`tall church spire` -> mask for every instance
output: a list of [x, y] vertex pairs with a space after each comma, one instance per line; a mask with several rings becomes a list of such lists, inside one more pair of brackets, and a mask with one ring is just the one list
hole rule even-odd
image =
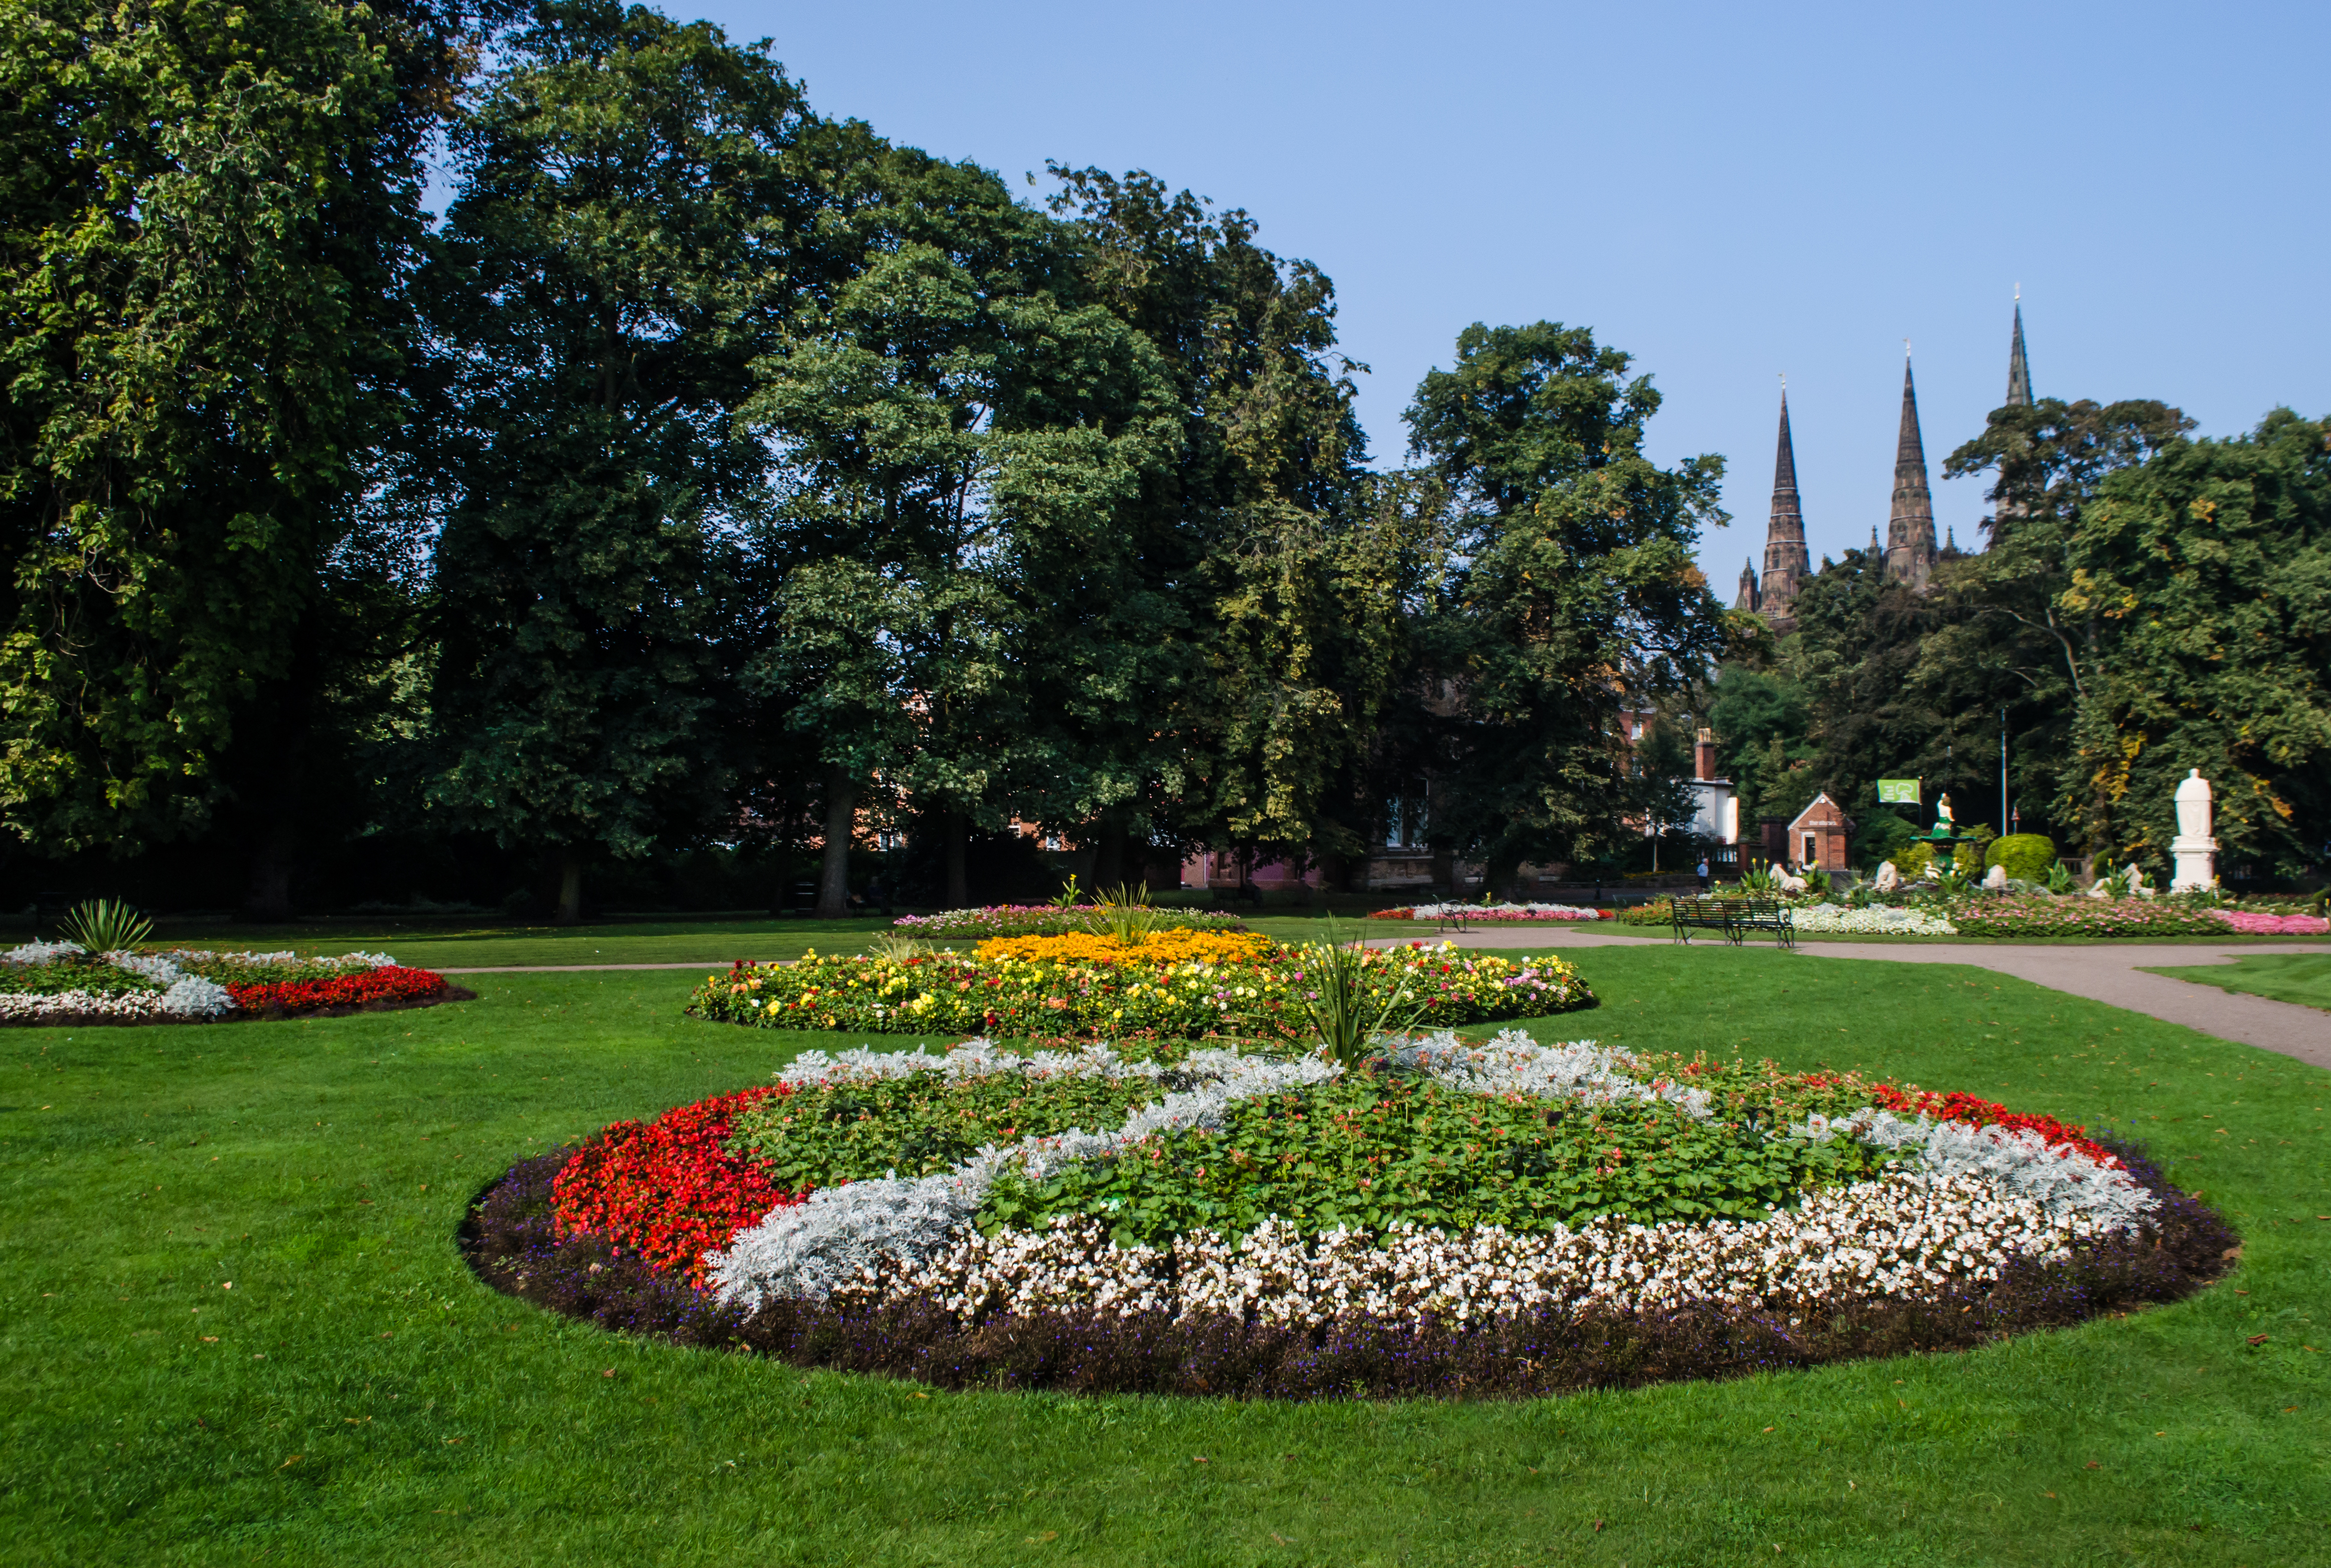
[[1774, 621], [1787, 619], [1801, 583], [1811, 570], [1794, 469], [1792, 436], [1784, 381], [1779, 420], [1774, 479], [1760, 596], [1760, 609]]
[[1886, 554], [1886, 577], [1924, 586], [1937, 554], [1931, 495], [1918, 422], [1914, 384], [1906, 347], [1905, 378], [1895, 480]]
[[2019, 285], [2016, 294], [2008, 385], [2005, 406], [2031, 406], [2033, 402], [2028, 364], [2023, 325], [2021, 318]]

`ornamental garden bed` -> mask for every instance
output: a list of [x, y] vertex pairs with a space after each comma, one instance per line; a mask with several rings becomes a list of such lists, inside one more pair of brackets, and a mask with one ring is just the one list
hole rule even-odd
[[100, 955], [66, 942], [26, 944], [0, 955], [0, 1023], [40, 1026], [205, 1022], [243, 1019], [328, 1016], [430, 1005], [474, 996], [433, 972], [398, 965], [385, 954], [352, 953], [337, 958], [301, 958], [291, 953], [233, 953], [177, 949], [157, 953], [118, 950]]
[[1388, 1041], [1346, 1065], [1322, 1055], [1172, 1044], [1023, 1051], [974, 1039], [943, 1053], [806, 1052], [766, 1084], [608, 1127], [582, 1145], [520, 1163], [471, 1205], [462, 1240], [474, 1269], [499, 1289], [614, 1329], [956, 1387], [1031, 1387], [1283, 1398], [1524, 1395], [1746, 1373], [1901, 1352], [1957, 1348], [2189, 1293], [2225, 1269], [2236, 1240], [2219, 1216], [2174, 1188], [2136, 1145], [1981, 1099], [1830, 1075], [1535, 1042], [1518, 1030], [1475, 1046], [1446, 1031]]
[[[2304, 936], [2331, 933], [2331, 922], [2320, 917], [2206, 905], [2178, 898], [2100, 898], [2083, 894], [1977, 892], [1954, 897], [1917, 896], [1852, 906], [1815, 900], [1793, 901], [1793, 920], [1799, 935], [1954, 936], [2001, 940], [2074, 937], [2140, 940], [2170, 936]], [[1663, 898], [1623, 912], [1618, 918], [1633, 926], [1660, 926], [1671, 923], [1670, 903]]]
[[[1024, 1038], [1295, 1038], [1305, 997], [1316, 988], [1322, 950], [1247, 933], [1159, 932], [1137, 944], [1095, 935], [991, 938], [969, 954], [927, 952], [898, 956], [822, 955], [812, 951], [794, 965], [740, 964], [706, 977], [687, 1009], [701, 1018], [757, 1027], [933, 1035], [994, 1034]], [[1553, 957], [1518, 961], [1421, 942], [1356, 955], [1363, 997], [1386, 1003], [1402, 997], [1403, 1020], [1441, 1028], [1537, 1016], [1594, 1005], [1593, 994], [1571, 966]]]
[[1459, 919], [1479, 923], [1592, 922], [1617, 917], [1615, 910], [1547, 903], [1505, 903], [1494, 904], [1436, 903], [1403, 907], [1371, 913], [1369, 919], [1387, 921], [1444, 921]]
[[[1123, 908], [1092, 905], [998, 906], [897, 917], [893, 927], [906, 935], [937, 940], [1080, 934], [1106, 925], [1112, 914]], [[1238, 916], [1223, 912], [1156, 907], [1138, 905], [1139, 918], [1157, 930], [1238, 931], [1245, 929]]]

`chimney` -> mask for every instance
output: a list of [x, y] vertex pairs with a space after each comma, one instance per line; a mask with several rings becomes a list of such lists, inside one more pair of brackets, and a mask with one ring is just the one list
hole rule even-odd
[[1702, 780], [1712, 779], [1717, 776], [1716, 736], [1711, 728], [1702, 727], [1697, 731], [1694, 752], [1695, 778]]

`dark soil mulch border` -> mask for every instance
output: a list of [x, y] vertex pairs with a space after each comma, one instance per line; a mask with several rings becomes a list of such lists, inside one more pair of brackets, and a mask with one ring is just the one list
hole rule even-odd
[[146, 1017], [129, 1018], [103, 1014], [53, 1014], [33, 1018], [0, 1019], [0, 1027], [128, 1027], [245, 1022], [346, 1016], [362, 1012], [392, 1012], [430, 1007], [444, 1003], [475, 1001], [478, 993], [450, 983], [441, 992], [428, 997], [377, 1000], [304, 1009], [267, 1008], [254, 1012], [239, 1008], [232, 1012], [212, 1018]]
[[1575, 1317], [1551, 1312], [1465, 1327], [1436, 1319], [1389, 1321], [1352, 1314], [1318, 1330], [1270, 1326], [1224, 1317], [1178, 1324], [1164, 1316], [1071, 1312], [997, 1316], [966, 1328], [943, 1311], [917, 1302], [867, 1312], [803, 1300], [768, 1303], [750, 1313], [719, 1303], [591, 1234], [559, 1240], [551, 1221], [550, 1183], [574, 1150], [559, 1150], [518, 1164], [473, 1199], [458, 1240], [473, 1270], [493, 1288], [573, 1317], [679, 1344], [761, 1354], [792, 1364], [897, 1376], [947, 1388], [1039, 1389], [1301, 1400], [1337, 1398], [1512, 1398], [1746, 1374], [1914, 1353], [1955, 1351], [2186, 1297], [2222, 1275], [2239, 1250], [2239, 1237], [2218, 1213], [2173, 1186], [2140, 1145], [2099, 1135], [2164, 1204], [2143, 1233], [2084, 1246], [2062, 1261], [2014, 1263], [1999, 1281], [1927, 1301], [1862, 1299], [1794, 1324], [1784, 1315], [1709, 1304], [1664, 1311], [1599, 1310]]

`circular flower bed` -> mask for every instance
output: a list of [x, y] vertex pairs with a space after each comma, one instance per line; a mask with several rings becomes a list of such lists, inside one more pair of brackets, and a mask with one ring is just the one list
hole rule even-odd
[[207, 1022], [233, 1018], [327, 1015], [432, 1003], [467, 995], [433, 972], [400, 966], [386, 954], [352, 953], [338, 958], [300, 958], [290, 952], [264, 954], [183, 950], [91, 954], [74, 943], [33, 943], [0, 955], [0, 1022], [38, 1025]]
[[[695, 1017], [760, 1027], [942, 1035], [976, 1032], [1034, 1038], [1154, 1036], [1196, 1040], [1213, 1035], [1289, 1038], [1312, 981], [1316, 950], [1246, 934], [1173, 931], [1131, 945], [1091, 934], [992, 939], [970, 955], [943, 952], [903, 957], [805, 955], [793, 965], [739, 964], [702, 982], [687, 1007]], [[1419, 943], [1363, 955], [1362, 993], [1376, 1002], [1404, 994], [1398, 1013], [1435, 1028], [1530, 1017], [1594, 1005], [1594, 996], [1572, 967], [1557, 959], [1515, 960]]]
[[975, 1039], [944, 1053], [806, 1052], [767, 1086], [611, 1127], [583, 1146], [519, 1165], [473, 1209], [466, 1245], [481, 1274], [508, 1291], [615, 1326], [960, 1386], [1008, 1384], [1302, 1397], [1379, 1393], [1520, 1393], [1709, 1375], [1981, 1341], [2187, 1292], [2219, 1271], [2232, 1235], [2132, 1149], [1975, 1098], [1738, 1064], [1644, 1060], [1584, 1043], [1542, 1047], [1512, 1030], [1480, 1046], [1440, 1031], [1347, 1072], [1323, 1057], [1199, 1049], [1013, 1052]]

